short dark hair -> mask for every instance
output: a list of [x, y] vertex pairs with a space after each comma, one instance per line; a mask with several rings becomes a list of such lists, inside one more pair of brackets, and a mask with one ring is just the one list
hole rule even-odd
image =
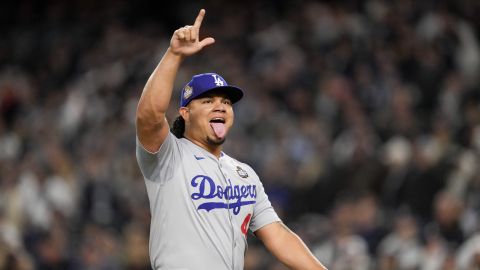
[[182, 116], [180, 114], [174, 121], [171, 128], [171, 132], [178, 138], [183, 138], [184, 136], [185, 126], [185, 122]]

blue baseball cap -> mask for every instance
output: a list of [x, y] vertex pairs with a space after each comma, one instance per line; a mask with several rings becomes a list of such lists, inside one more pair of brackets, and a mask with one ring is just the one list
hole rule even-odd
[[194, 99], [198, 97], [203, 94], [213, 90], [220, 91], [226, 94], [233, 104], [240, 100], [243, 96], [243, 90], [235, 86], [229, 84], [219, 75], [215, 73], [204, 73], [193, 76], [191, 81], [187, 83], [181, 92], [180, 103], [180, 107], [184, 107], [190, 103]]

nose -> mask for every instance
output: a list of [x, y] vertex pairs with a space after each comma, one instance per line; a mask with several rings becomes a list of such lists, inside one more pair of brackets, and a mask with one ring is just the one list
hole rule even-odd
[[215, 106], [213, 111], [216, 112], [226, 112], [226, 109], [225, 104], [221, 103], [219, 103], [219, 104]]
[[226, 105], [223, 101], [222, 103], [222, 99], [216, 99], [214, 103], [215, 105], [213, 109], [214, 112], [226, 112]]

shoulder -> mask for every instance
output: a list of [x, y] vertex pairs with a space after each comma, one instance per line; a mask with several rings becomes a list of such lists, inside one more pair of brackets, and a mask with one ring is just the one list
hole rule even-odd
[[259, 177], [251, 166], [236, 159], [222, 152], [223, 156], [231, 167], [234, 170], [242, 177], [252, 177], [258, 181]]

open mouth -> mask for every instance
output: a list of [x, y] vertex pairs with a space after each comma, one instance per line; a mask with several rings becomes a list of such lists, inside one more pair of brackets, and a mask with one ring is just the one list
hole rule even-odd
[[217, 118], [212, 118], [210, 121], [210, 125], [212, 128], [215, 134], [218, 138], [224, 138], [226, 132], [225, 123], [225, 119], [220, 117], [215, 117]]
[[225, 120], [224, 118], [216, 117], [218, 118], [214, 118], [210, 120], [210, 123], [220, 123], [225, 124]]

